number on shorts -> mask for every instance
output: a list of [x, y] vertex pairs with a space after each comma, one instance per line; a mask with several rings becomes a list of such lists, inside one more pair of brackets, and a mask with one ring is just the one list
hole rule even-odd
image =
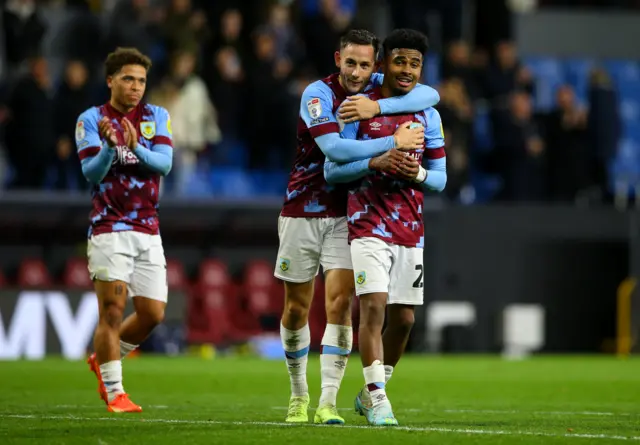
[[419, 271], [419, 275], [415, 282], [413, 283], [413, 287], [416, 288], [423, 288], [423, 266], [424, 265], [420, 264], [415, 266], [415, 271]]

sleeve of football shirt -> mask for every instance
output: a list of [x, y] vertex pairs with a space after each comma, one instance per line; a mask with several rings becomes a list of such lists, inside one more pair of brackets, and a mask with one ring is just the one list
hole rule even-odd
[[173, 154], [171, 122], [169, 114], [167, 110], [161, 107], [154, 107], [154, 112], [156, 127], [156, 133], [152, 139], [152, 145], [150, 149], [138, 144], [134, 151], [141, 163], [151, 170], [165, 177], [170, 171], [172, 167]]
[[365, 141], [341, 138], [339, 125], [333, 113], [333, 95], [331, 90], [325, 83], [319, 81], [307, 86], [301, 98], [300, 115], [318, 146], [329, 160], [340, 162], [348, 162], [372, 157], [381, 154], [394, 147], [395, 143], [393, 136]]
[[444, 133], [441, 118], [437, 110], [430, 108], [424, 112], [426, 122], [425, 129], [425, 150], [423, 159], [426, 163], [427, 171], [426, 179], [420, 184], [423, 190], [431, 190], [440, 192], [444, 190], [447, 181], [446, 160]]
[[103, 180], [111, 167], [115, 154], [115, 149], [109, 146], [106, 142], [102, 143], [98, 128], [98, 122], [101, 118], [97, 108], [91, 108], [82, 113], [78, 118], [76, 126], [75, 137], [77, 150], [81, 165], [83, 174], [88, 181], [93, 184], [98, 184]]

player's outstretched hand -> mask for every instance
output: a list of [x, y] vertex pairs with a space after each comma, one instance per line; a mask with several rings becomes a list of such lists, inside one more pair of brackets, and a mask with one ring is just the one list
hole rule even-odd
[[410, 128], [413, 122], [408, 121], [401, 124], [396, 131], [394, 135], [395, 143], [395, 148], [402, 150], [414, 150], [422, 147], [424, 142], [424, 127], [420, 126], [415, 128]]
[[377, 102], [370, 99], [364, 96], [352, 96], [345, 100], [338, 110], [338, 115], [345, 123], [349, 123], [361, 120], [369, 119], [380, 114], [380, 108]]
[[111, 122], [107, 117], [103, 117], [98, 124], [99, 133], [102, 139], [105, 139], [110, 147], [116, 146], [118, 142], [115, 130]]
[[122, 122], [124, 129], [124, 134], [125, 142], [129, 149], [132, 151], [135, 149], [138, 143], [138, 139], [137, 132], [135, 128], [131, 122], [125, 117]]

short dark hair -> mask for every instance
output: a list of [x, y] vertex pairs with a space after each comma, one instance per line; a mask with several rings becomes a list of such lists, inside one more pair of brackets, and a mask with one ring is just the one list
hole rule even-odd
[[411, 49], [419, 51], [423, 56], [427, 53], [429, 46], [427, 37], [421, 32], [411, 29], [396, 29], [389, 34], [382, 44], [385, 58], [395, 49]]
[[343, 34], [340, 39], [340, 50], [351, 44], [358, 45], [371, 45], [374, 50], [374, 57], [377, 57], [380, 47], [380, 42], [376, 35], [369, 31], [364, 29], [352, 29]]
[[152, 65], [151, 59], [135, 48], [124, 48], [120, 47], [108, 55], [105, 61], [105, 72], [107, 77], [112, 76], [119, 72], [125, 65], [140, 65], [144, 67], [147, 72], [148, 72]]

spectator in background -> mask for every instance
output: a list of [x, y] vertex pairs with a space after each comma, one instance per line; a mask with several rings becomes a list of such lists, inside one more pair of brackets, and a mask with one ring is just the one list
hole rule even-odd
[[289, 6], [280, 3], [276, 3], [271, 6], [267, 23], [263, 26], [263, 30], [271, 34], [275, 40], [275, 51], [277, 60], [286, 60], [293, 64], [296, 64], [302, 61], [304, 53], [304, 49], [302, 44], [291, 21], [291, 12]]
[[196, 54], [190, 51], [182, 51], [175, 54], [172, 60], [170, 77], [165, 81], [164, 86], [166, 95], [153, 100], [158, 105], [165, 106], [172, 117], [173, 141], [175, 149], [176, 167], [174, 171], [176, 183], [176, 192], [181, 195], [186, 192], [190, 177], [196, 172], [198, 158], [198, 154], [206, 149], [208, 145], [217, 144], [221, 139], [221, 133], [218, 126], [216, 110], [210, 100], [205, 83], [195, 72], [196, 64]]
[[[108, 35], [106, 41], [107, 47], [105, 53], [109, 52], [118, 47], [135, 47], [143, 53], [151, 55], [154, 62], [160, 57], [157, 53], [156, 48], [161, 34], [160, 25], [165, 16], [165, 10], [160, 7], [151, 7], [150, 0], [121, 0], [115, 7], [110, 17]], [[157, 75], [156, 70], [152, 70], [150, 74]]]
[[508, 99], [510, 94], [514, 91], [519, 90], [526, 91], [531, 94], [534, 88], [534, 80], [529, 70], [521, 65], [518, 59], [515, 46], [512, 42], [507, 41], [503, 41], [496, 46], [495, 59], [488, 69], [485, 81], [485, 97], [492, 100], [494, 105], [500, 107], [508, 107]]
[[495, 153], [497, 157], [500, 175], [502, 179], [503, 187], [500, 198], [507, 201], [530, 202], [542, 201], [545, 197], [545, 162], [544, 158], [545, 148], [537, 125], [533, 118], [531, 98], [526, 92], [515, 92], [510, 97], [510, 114], [495, 136], [496, 142], [496, 148]]
[[88, 0], [66, 0], [66, 4], [68, 16], [65, 21], [59, 28], [55, 46], [59, 49], [62, 60], [71, 60], [82, 61], [88, 69], [91, 77], [96, 73], [101, 65], [104, 55], [102, 50], [97, 43], [102, 41], [103, 38], [101, 24], [99, 17], [91, 11]]
[[81, 166], [75, 151], [74, 134], [77, 119], [80, 114], [91, 106], [93, 102], [88, 77], [88, 69], [82, 61], [73, 60], [67, 63], [63, 82], [56, 93], [54, 100], [54, 113], [52, 117], [54, 121], [56, 138], [56, 156], [54, 164], [54, 188], [59, 189], [85, 189], [89, 187], [82, 173]]
[[586, 132], [587, 118], [585, 110], [580, 109], [576, 103], [573, 89], [568, 85], [563, 85], [558, 89], [556, 97], [557, 101], [557, 107], [545, 117], [545, 137], [546, 153], [549, 170], [548, 177], [550, 198], [555, 201], [566, 202], [573, 202], [579, 191], [588, 187], [592, 182], [590, 178], [590, 157], [586, 141]]
[[163, 32], [167, 50], [170, 54], [179, 51], [185, 51], [195, 52], [199, 51], [201, 44], [209, 38], [209, 31], [207, 27], [207, 18], [203, 11], [192, 11], [192, 0], [172, 0], [168, 12], [167, 17], [163, 24]]
[[479, 85], [480, 72], [475, 67], [471, 65], [471, 58], [469, 44], [464, 41], [460, 40], [451, 43], [448, 48], [442, 70], [442, 75], [443, 79], [457, 78], [461, 80], [469, 98], [474, 101], [481, 96], [481, 91]]
[[215, 54], [223, 48], [232, 48], [240, 59], [241, 64], [245, 64], [250, 53], [243, 34], [243, 17], [240, 11], [234, 8], [224, 10], [221, 16], [218, 30], [207, 46], [206, 54]]
[[20, 64], [28, 58], [40, 53], [41, 43], [46, 30], [46, 26], [43, 20], [39, 16], [35, 0], [7, 0], [3, 13], [2, 21], [5, 47], [5, 55], [10, 75], [18, 68]]
[[621, 137], [622, 125], [617, 94], [608, 73], [601, 69], [595, 69], [590, 73], [589, 88], [589, 109], [587, 125], [589, 150], [593, 174], [596, 183], [605, 191], [608, 187], [608, 162], [615, 156]]
[[[258, 169], [273, 168], [283, 164], [284, 146], [287, 140], [285, 135], [292, 129], [284, 127], [287, 120], [280, 116], [295, 112], [290, 105], [287, 89], [287, 83], [291, 70], [291, 63], [286, 59], [277, 59], [276, 43], [273, 35], [269, 32], [262, 31], [256, 33], [254, 39], [254, 49], [255, 61], [250, 70], [249, 85], [250, 89], [248, 106], [247, 119], [251, 127], [249, 143], [250, 153], [250, 167]], [[272, 110], [279, 110], [275, 114]]]
[[465, 86], [462, 80], [458, 78], [450, 78], [442, 83], [439, 89], [440, 97], [440, 102], [437, 107], [442, 119], [445, 133], [448, 179], [445, 191], [448, 197], [454, 199], [458, 197], [461, 190], [469, 181], [469, 149], [472, 133], [473, 109], [465, 90]]
[[[307, 48], [307, 56], [317, 72], [322, 77], [326, 77], [335, 71], [335, 63], [333, 55], [338, 47], [340, 37], [349, 27], [353, 19], [353, 9], [348, 9], [338, 0], [318, 0], [314, 3], [310, 0], [303, 4], [303, 9], [306, 13], [303, 19], [302, 32]], [[311, 8], [317, 4], [317, 8]]]
[[215, 56], [215, 71], [209, 79], [211, 82], [209, 86], [212, 98], [219, 112], [219, 125], [226, 144], [234, 145], [240, 138], [241, 133], [246, 133], [247, 120], [244, 114], [247, 95], [244, 89], [246, 74], [239, 55], [233, 47], [229, 46], [220, 49]]
[[20, 80], [11, 94], [8, 105], [10, 115], [6, 138], [7, 136], [8, 159], [14, 170], [14, 175], [10, 187], [17, 189], [41, 189], [45, 182], [46, 172], [55, 152], [56, 139], [53, 102], [49, 95], [51, 84], [46, 60], [42, 57], [36, 57], [29, 60], [29, 74]]

